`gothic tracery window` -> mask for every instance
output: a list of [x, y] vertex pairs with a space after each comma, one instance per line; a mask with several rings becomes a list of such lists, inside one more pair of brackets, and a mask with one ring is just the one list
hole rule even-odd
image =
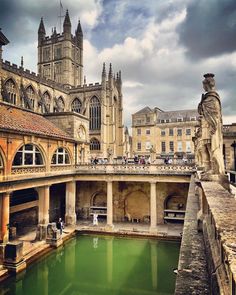
[[[51, 99], [49, 94], [47, 91], [43, 94], [43, 98], [46, 106], [49, 112], [50, 112], [50, 107]], [[45, 113], [46, 111], [45, 107], [44, 109], [43, 107], [42, 112]]]
[[52, 158], [51, 164], [56, 165], [61, 165], [70, 164], [69, 154], [68, 153], [66, 149], [61, 147], [62, 148], [58, 148], [54, 154]]
[[75, 98], [72, 103], [71, 106], [71, 110], [74, 112], [81, 113], [82, 105], [81, 101], [79, 100], [81, 99]]
[[36, 94], [34, 90], [31, 85], [27, 87], [26, 91], [27, 95], [31, 102], [32, 107], [34, 108], [35, 104], [36, 96]]
[[94, 138], [93, 137], [90, 141], [90, 150], [100, 150], [100, 143], [98, 139]]
[[43, 158], [41, 153], [37, 146], [36, 146], [32, 144], [26, 144], [19, 149], [16, 154], [13, 161], [13, 166], [24, 166], [39, 165], [43, 165]]
[[91, 100], [90, 103], [89, 113], [90, 117], [90, 130], [100, 130], [101, 128], [101, 106], [100, 102], [98, 98], [94, 96]]
[[10, 79], [6, 81], [5, 86], [9, 97], [10, 103], [15, 104], [16, 104], [16, 95], [17, 91], [15, 83], [12, 79]]
[[65, 104], [63, 98], [60, 96], [57, 101], [58, 107], [58, 111], [60, 112], [64, 112], [65, 108]]

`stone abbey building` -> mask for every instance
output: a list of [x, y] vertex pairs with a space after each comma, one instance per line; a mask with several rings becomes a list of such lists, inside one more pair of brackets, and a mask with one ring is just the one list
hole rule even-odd
[[71, 136], [77, 143], [78, 162], [84, 162], [88, 160], [89, 154], [94, 157], [103, 158], [115, 158], [123, 156], [124, 140], [122, 90], [121, 72], [113, 74], [111, 64], [107, 75], [105, 65], [103, 65], [101, 83], [89, 84], [84, 83], [83, 78], [83, 33], [79, 22], [74, 36], [71, 31], [71, 21], [67, 10], [64, 21], [62, 34], [57, 33], [55, 28], [51, 36], [47, 36], [42, 18], [38, 30], [38, 74], [31, 72], [23, 67], [23, 59], [20, 67], [7, 61], [3, 62], [1, 56], [1, 91], [0, 100], [35, 113], [43, 114], [45, 118], [51, 121], [61, 129]]

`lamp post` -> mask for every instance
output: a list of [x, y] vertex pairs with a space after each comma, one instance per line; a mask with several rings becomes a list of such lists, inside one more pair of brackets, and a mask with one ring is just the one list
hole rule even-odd
[[234, 154], [234, 171], [236, 171], [236, 141], [234, 141], [231, 145], [232, 148], [233, 146]]

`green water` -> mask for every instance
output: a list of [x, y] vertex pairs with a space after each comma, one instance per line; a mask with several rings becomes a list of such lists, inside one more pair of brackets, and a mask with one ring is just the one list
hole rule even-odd
[[110, 295], [114, 294], [125, 295], [139, 294], [140, 295], [174, 294], [175, 275], [172, 270], [177, 267], [179, 251], [179, 244], [173, 242], [159, 241], [144, 239], [137, 239], [97, 236], [80, 236], [70, 241], [63, 247], [56, 250], [46, 257], [42, 258], [28, 267], [26, 271], [0, 284], [0, 295], [82, 295]]

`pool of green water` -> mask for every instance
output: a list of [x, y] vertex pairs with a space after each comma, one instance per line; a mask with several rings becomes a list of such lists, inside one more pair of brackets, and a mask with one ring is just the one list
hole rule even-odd
[[172, 270], [177, 267], [179, 251], [179, 243], [164, 241], [160, 241], [145, 239], [140, 239], [98, 236], [86, 236], [79, 236], [71, 240], [64, 246], [54, 251], [45, 257], [30, 265], [25, 272], [10, 278], [0, 284], [0, 295], [11, 295], [99, 295], [113, 295], [111, 294], [128, 295], [137, 294], [141, 295], [174, 294], [175, 280], [175, 275]]

